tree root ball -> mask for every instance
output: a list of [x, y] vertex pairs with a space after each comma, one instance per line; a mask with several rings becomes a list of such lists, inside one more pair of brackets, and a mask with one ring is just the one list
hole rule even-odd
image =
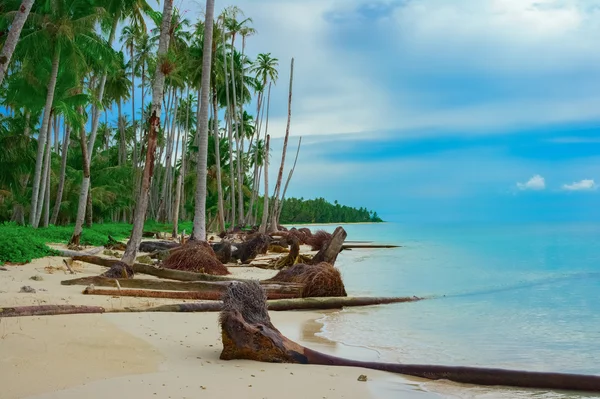
[[232, 257], [232, 247], [231, 242], [225, 240], [218, 243], [212, 244], [212, 247], [215, 253], [217, 258], [221, 263], [225, 264], [230, 262]]
[[347, 296], [346, 290], [342, 280], [341, 274], [337, 268], [328, 263], [323, 262], [315, 265], [302, 264], [300, 263], [280, 272], [268, 281], [289, 282], [300, 283], [304, 284], [302, 297], [343, 297]]
[[134, 271], [132, 267], [123, 262], [119, 261], [112, 265], [109, 270], [99, 276], [110, 278], [121, 279], [132, 279], [134, 276]]
[[306, 239], [306, 244], [311, 245], [311, 249], [314, 251], [320, 251], [332, 238], [332, 234], [329, 233], [323, 230], [319, 230], [311, 236]]
[[196, 241], [192, 240], [187, 242], [184, 246], [173, 251], [169, 257], [162, 264], [163, 268], [215, 275], [226, 275], [230, 274], [226, 267], [220, 262], [210, 244], [204, 241]]
[[264, 254], [267, 252], [270, 241], [270, 237], [264, 234], [255, 234], [254, 237], [245, 242], [235, 244], [236, 248], [232, 255], [232, 259], [239, 259], [243, 263], [247, 263], [255, 258], [259, 254]]

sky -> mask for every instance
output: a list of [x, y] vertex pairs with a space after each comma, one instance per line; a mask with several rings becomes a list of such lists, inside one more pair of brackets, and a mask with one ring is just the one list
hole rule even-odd
[[[271, 182], [275, 180], [286, 126], [289, 67], [292, 56], [295, 60], [291, 131], [287, 164], [292, 163], [299, 136], [303, 137], [298, 163], [287, 195], [306, 198], [323, 197], [331, 201], [376, 210], [385, 220], [401, 222], [487, 222], [600, 221], [600, 42], [600, 0], [230, 0], [225, 3], [217, 0], [217, 13], [229, 4], [239, 6], [252, 21], [257, 34], [247, 40], [247, 52], [252, 59], [259, 52], [269, 52], [280, 60], [280, 77], [273, 91], [269, 132], [274, 139]], [[179, 0], [176, 4], [193, 21], [205, 7], [203, 2]]]

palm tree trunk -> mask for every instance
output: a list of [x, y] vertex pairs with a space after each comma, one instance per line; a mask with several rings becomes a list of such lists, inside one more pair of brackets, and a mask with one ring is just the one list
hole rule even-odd
[[[91, 159], [93, 155], [94, 144], [96, 139], [99, 122], [101, 105], [93, 108], [94, 110], [92, 117], [92, 128], [89, 140], [87, 144], [88, 163], [91, 163]], [[99, 104], [102, 104], [108, 72], [105, 70], [102, 75], [98, 90], [98, 96], [97, 100]], [[113, 23], [110, 34], [109, 33], [108, 45], [112, 46], [116, 33], [118, 23], [121, 17], [120, 13], [116, 13], [118, 14], [114, 18]]]
[[[178, 234], [178, 228], [179, 216], [181, 200], [183, 185], [183, 181], [184, 173], [186, 166], [185, 160], [185, 156], [187, 137], [187, 132], [184, 132], [182, 144], [182, 160], [179, 174], [177, 179], [176, 186], [175, 204], [174, 206], [172, 220], [173, 218], [173, 224], [172, 237], [176, 238]], [[187, 108], [188, 117], [189, 115], [189, 105]], [[189, 97], [189, 87], [188, 89], [188, 99]]]
[[[44, 216], [42, 224], [42, 227], [46, 228], [49, 224], [50, 208], [50, 193], [51, 179], [50, 181], [51, 173], [51, 146], [49, 141], [46, 147], [46, 167], [45, 165], [46, 173], [46, 178], [44, 202], [43, 211]], [[57, 126], [58, 125], [54, 124], [55, 135], [56, 134]]]
[[78, 211], [74, 231], [69, 243], [72, 245], [79, 246], [85, 217], [88, 194], [90, 183], [90, 174], [89, 159], [87, 151], [85, 128], [85, 124], [83, 122], [80, 127], [80, 144], [82, 155], [83, 176], [78, 206]]
[[[254, 158], [253, 186], [249, 207], [246, 218], [246, 221], [250, 221], [252, 216], [254, 204], [257, 196], [258, 196], [259, 186], [260, 183], [257, 183], [257, 180], [260, 181], [260, 175], [258, 161], [258, 151], [255, 151]], [[260, 138], [261, 128], [262, 122], [258, 123], [261, 119], [261, 112], [264, 116], [264, 104], [262, 104], [262, 99], [263, 93], [259, 91], [258, 99], [257, 112], [257, 116], [255, 122], [255, 134], [257, 138], [257, 146]], [[252, 148], [252, 140], [248, 150], [248, 155]]]
[[279, 205], [279, 194], [280, 192], [286, 155], [290, 129], [291, 117], [292, 90], [293, 82], [293, 74], [294, 60], [293, 57], [291, 61], [290, 78], [289, 92], [288, 101], [288, 116], [285, 136], [282, 154], [282, 159], [278, 175], [274, 196], [274, 203], [271, 212], [271, 218], [270, 231], [273, 232], [279, 231], [278, 230], [277, 210]]
[[38, 139], [38, 148], [33, 183], [31, 208], [30, 219], [30, 224], [36, 229], [38, 225], [37, 208], [38, 210], [38, 200], [43, 162], [44, 152], [46, 141], [48, 128], [52, 107], [58, 72], [60, 57], [60, 47], [56, 46], [53, 57], [52, 63], [52, 67], [47, 89], [47, 94], [43, 117]]
[[18, 42], [22, 29], [27, 19], [33, 4], [35, 0], [23, 0], [20, 7], [13, 20], [3, 48], [0, 54], [0, 85], [1, 85], [6, 74], [14, 51]]
[[56, 199], [50, 223], [56, 225], [60, 208], [62, 202], [62, 198], [64, 189], [66, 170], [68, 150], [69, 146], [70, 132], [70, 126], [66, 125], [65, 134], [63, 138], [62, 157], [61, 169], [60, 173], [59, 182]]
[[262, 233], [266, 233], [268, 221], [269, 209], [269, 198], [268, 191], [269, 193], [268, 182], [268, 173], [269, 157], [270, 153], [269, 148], [270, 137], [268, 134], [268, 125], [269, 119], [270, 103], [271, 83], [269, 83], [269, 87], [267, 99], [267, 111], [265, 129], [266, 142], [265, 146], [264, 161], [263, 160], [264, 168], [264, 191], [263, 208], [263, 212], [262, 219], [259, 231]]
[[280, 217], [282, 210], [285, 197], [287, 190], [295, 169], [297, 162], [299, 153], [301, 146], [302, 137], [300, 137], [298, 145], [297, 151], [293, 165], [290, 171], [287, 179], [284, 188], [276, 215], [276, 220], [279, 222]]
[[135, 79], [134, 48], [132, 43], [130, 50], [131, 64], [132, 72], [131, 70], [132, 92], [131, 96], [132, 102], [132, 115], [133, 137], [134, 144], [133, 149], [133, 154], [132, 158], [134, 171], [137, 166], [138, 160], [138, 153], [137, 145], [138, 147], [137, 136], [137, 131], [135, 115]]
[[225, 230], [223, 192], [222, 183], [221, 168], [220, 145], [220, 138], [218, 126], [219, 125], [218, 114], [218, 106], [216, 88], [213, 86], [213, 129], [215, 152], [215, 159], [217, 179], [218, 203], [218, 217], [220, 232], [224, 232]]
[[210, 88], [212, 57], [213, 24], [214, 12], [214, 0], [207, 0], [205, 18], [205, 27], [203, 49], [203, 56], [200, 92], [198, 96], [198, 100], [200, 105], [198, 116], [199, 156], [197, 170], [197, 185], [195, 203], [195, 212], [193, 226], [193, 234], [192, 239], [202, 241], [206, 241], [206, 207], [207, 185], [207, 166], [208, 144], [208, 114], [210, 98]]
[[55, 116], [54, 125], [54, 150], [57, 155], [59, 152], [59, 120], [58, 116]]
[[158, 214], [158, 218], [160, 222], [165, 223], [167, 218], [166, 203], [168, 200], [168, 192], [170, 189], [170, 184], [171, 164], [174, 140], [175, 134], [176, 120], [178, 109], [178, 102], [177, 91], [175, 90], [173, 99], [174, 101], [174, 112], [171, 118], [171, 128], [167, 138], [167, 144], [165, 159], [165, 167], [162, 185], [162, 189], [160, 194]]
[[[230, 222], [232, 227], [234, 226], [236, 221], [235, 198], [235, 184], [233, 164], [233, 137], [231, 107], [229, 92], [229, 83], [227, 67], [228, 66], [227, 57], [225, 46], [223, 46], [223, 56], [224, 72], [227, 109], [226, 117], [227, 117], [228, 138], [229, 144], [229, 158], [230, 180], [229, 184], [230, 186], [231, 214]], [[222, 38], [224, 44], [225, 42], [225, 34], [223, 28], [222, 33]]]
[[243, 133], [239, 131], [243, 130], [241, 120], [243, 116], [239, 116], [239, 121], [236, 117], [237, 112], [237, 101], [236, 84], [234, 64], [234, 54], [235, 50], [234, 43], [234, 38], [232, 35], [232, 42], [231, 71], [231, 77], [233, 100], [233, 112], [232, 114], [235, 137], [236, 145], [236, 164], [237, 186], [237, 192], [238, 196], [237, 201], [238, 207], [239, 223], [244, 224], [243, 216], [243, 197], [241, 175], [242, 161], [240, 151], [240, 137]]
[[122, 115], [122, 102], [120, 99], [117, 101], [118, 109], [118, 120], [119, 136], [118, 159], [118, 166], [124, 166], [126, 157], [125, 152], [126, 152], [125, 141], [125, 136], [124, 121]]
[[267, 135], [265, 147], [264, 175], [264, 182], [265, 186], [264, 187], [263, 212], [261, 224], [259, 230], [260, 233], [266, 233], [267, 227], [269, 209], [268, 182], [269, 147], [270, 143], [270, 137], [271, 136]]
[[[122, 261], [130, 265], [134, 262], [142, 236], [148, 202], [148, 197], [154, 166], [157, 137], [157, 130], [160, 125], [161, 105], [164, 89], [165, 76], [161, 68], [157, 68], [155, 74], [153, 85], [153, 92], [152, 109], [148, 125], [149, 129], [148, 134], [147, 152], [140, 190], [135, 210], [133, 221], [133, 229], [125, 252], [123, 256]], [[173, 0], [164, 0], [163, 16], [157, 56], [160, 63], [166, 56], [169, 44], [171, 19], [172, 15]]]
[[48, 177], [49, 157], [51, 148], [52, 126], [52, 117], [49, 122], [47, 133], [47, 141], [46, 145], [44, 149], [44, 153], [42, 175], [39, 196], [36, 211], [36, 226], [39, 226], [39, 224], [42, 219], [44, 201], [46, 198], [46, 189], [48, 181]]

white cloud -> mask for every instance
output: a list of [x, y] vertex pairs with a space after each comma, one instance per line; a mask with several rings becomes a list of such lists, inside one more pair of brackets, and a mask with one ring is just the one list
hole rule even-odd
[[575, 182], [571, 184], [566, 184], [562, 186], [563, 190], [570, 191], [588, 191], [595, 190], [597, 189], [597, 185], [595, 183], [593, 179], [585, 179], [578, 182]]
[[521, 190], [537, 190], [535, 191], [544, 190], [546, 187], [545, 180], [542, 176], [538, 175], [534, 175], [530, 180], [525, 183], [517, 183], [517, 187]]
[[[591, 67], [600, 63], [600, 56], [595, 39], [600, 35], [599, 0], [425, 0], [401, 2], [383, 19], [351, 18], [359, 14], [356, 10], [373, 4], [388, 5], [395, 1], [339, 0], [232, 0], [226, 4], [239, 5], [252, 20], [258, 34], [248, 38], [246, 52], [252, 57], [261, 52], [270, 52], [280, 60], [280, 81], [273, 87], [269, 131], [274, 138], [285, 135], [287, 86], [290, 57], [295, 57], [295, 75], [291, 135], [358, 134], [387, 130], [407, 132], [412, 129], [440, 129], [433, 134], [446, 132], [504, 132], [510, 128], [600, 119], [600, 94], [593, 89], [600, 84], [600, 74]], [[194, 1], [188, 6], [196, 16], [205, 5]], [[488, 95], [468, 101], [454, 101], [471, 93]], [[479, 83], [477, 77], [483, 76], [493, 83]], [[466, 87], [456, 87], [461, 78]], [[343, 18], [326, 18], [340, 14]]]

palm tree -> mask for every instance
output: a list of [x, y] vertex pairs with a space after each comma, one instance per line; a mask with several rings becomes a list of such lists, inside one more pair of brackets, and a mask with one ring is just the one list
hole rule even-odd
[[[0, 85], [2, 84], [18, 41], [23, 27], [31, 10], [34, 0], [23, 0], [18, 10], [14, 12], [15, 15], [13, 20], [3, 48], [0, 54]], [[8, 18], [13, 12], [5, 13]]]
[[214, 17], [214, 0], [207, 0], [206, 7], [203, 41], [203, 58], [201, 80], [201, 95], [199, 99], [200, 106], [198, 120], [198, 134], [199, 140], [198, 149], [199, 153], [197, 169], [197, 183], [195, 201], [195, 210], [192, 239], [202, 241], [206, 241], [206, 208], [207, 186], [207, 167], [208, 145], [208, 115], [210, 96], [211, 63], [212, 55], [212, 48]]
[[[257, 131], [259, 136], [262, 128], [261, 108], [263, 109], [262, 113], [264, 116], [264, 91], [267, 86], [267, 82], [272, 82], [276, 84], [278, 77], [278, 73], [277, 69], [278, 65], [278, 59], [272, 57], [270, 53], [260, 53], [253, 64], [250, 69], [251, 72], [255, 73], [255, 77], [258, 82], [257, 115], [254, 130]], [[259, 191], [259, 188], [256, 184], [253, 188], [250, 202], [249, 213], [250, 213]], [[257, 176], [261, 176], [258, 172], [259, 163], [258, 160], [259, 153], [255, 151], [254, 154], [254, 170], [255, 182]]]
[[279, 206], [279, 197], [284, 167], [290, 130], [291, 112], [293, 78], [294, 60], [292, 57], [290, 69], [290, 79], [288, 101], [288, 114], [286, 130], [286, 135], [285, 135], [282, 153], [282, 158], [274, 193], [274, 203], [271, 212], [271, 220], [270, 231], [274, 232], [278, 231], [277, 211]]
[[[48, 46], [44, 49], [52, 54], [51, 72], [47, 84], [47, 91], [42, 122], [38, 140], [38, 150], [34, 175], [31, 206], [30, 223], [36, 229], [39, 218], [37, 212], [40, 193], [40, 185], [44, 151], [49, 127], [59, 66], [62, 54], [74, 54], [82, 58], [93, 57], [97, 60], [105, 59], [110, 57], [110, 50], [106, 48], [106, 44], [94, 31], [95, 25], [104, 14], [103, 9], [92, 7], [91, 0], [54, 0], [56, 1], [42, 3], [34, 12], [30, 13], [31, 27], [18, 43], [24, 54], [34, 59], [42, 52], [39, 46]], [[89, 55], [94, 52], [94, 56]]]
[[[157, 67], [155, 73], [153, 87], [152, 111], [148, 121], [148, 129], [147, 150], [143, 175], [140, 189], [134, 215], [132, 233], [123, 256], [122, 261], [128, 264], [132, 264], [135, 259], [139, 245], [141, 241], [148, 202], [148, 195], [154, 166], [157, 136], [157, 131], [160, 125], [160, 121], [165, 79], [165, 70], [161, 67]], [[160, 33], [159, 45], [157, 54], [159, 66], [165, 61], [169, 46], [171, 17], [173, 8], [173, 0], [164, 0], [163, 18]]]

